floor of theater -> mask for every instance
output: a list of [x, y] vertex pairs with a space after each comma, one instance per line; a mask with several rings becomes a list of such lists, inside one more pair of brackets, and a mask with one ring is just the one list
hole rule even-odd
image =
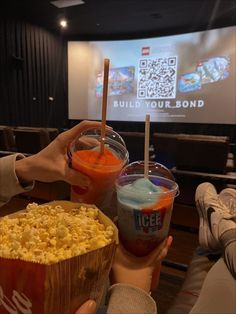
[[154, 291], [152, 293], [153, 298], [156, 300], [158, 307], [158, 313], [165, 314], [173, 301], [175, 297], [178, 293], [184, 280], [186, 274], [187, 268], [191, 260], [193, 253], [196, 248], [198, 244], [198, 233], [186, 230], [181, 230], [174, 227], [170, 228], [170, 233], [174, 239], [172, 245], [166, 258], [170, 265], [166, 266], [164, 261], [160, 278], [160, 282], [158, 288]]
[[[197, 230], [192, 228], [183, 228], [178, 225], [173, 225], [170, 230], [170, 234], [172, 235], [174, 239], [171, 247], [167, 256], [166, 261], [162, 267], [160, 282], [158, 288], [152, 292], [153, 298], [157, 301], [158, 307], [158, 313], [165, 314], [170, 306], [175, 297], [179, 290], [183, 282], [187, 269], [187, 267], [192, 257], [194, 251], [198, 244], [198, 237]], [[2, 207], [0, 212], [0, 216], [6, 215], [17, 210], [23, 209], [30, 202], [35, 201], [39, 203], [46, 202], [41, 200], [33, 198], [29, 198], [22, 196], [18, 196], [13, 198], [10, 202], [6, 204]]]

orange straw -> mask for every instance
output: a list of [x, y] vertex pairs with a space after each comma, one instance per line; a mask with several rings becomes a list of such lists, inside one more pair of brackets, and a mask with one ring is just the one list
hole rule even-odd
[[104, 72], [103, 85], [103, 89], [102, 108], [102, 116], [101, 135], [101, 140], [100, 153], [103, 154], [104, 152], [105, 131], [106, 120], [107, 102], [108, 87], [109, 71], [109, 66], [110, 60], [108, 59], [104, 59]]
[[145, 138], [144, 155], [144, 178], [148, 178], [149, 166], [149, 149], [150, 131], [150, 115], [148, 114], [146, 114], [145, 125]]

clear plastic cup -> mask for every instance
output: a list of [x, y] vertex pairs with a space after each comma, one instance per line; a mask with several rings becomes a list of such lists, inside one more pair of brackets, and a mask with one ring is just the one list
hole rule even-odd
[[90, 204], [94, 204], [104, 211], [108, 210], [113, 192], [115, 189], [114, 183], [119, 174], [128, 161], [128, 152], [121, 136], [112, 130], [105, 131], [104, 146], [104, 153], [100, 154], [101, 140], [101, 130], [97, 128], [92, 128], [80, 134], [80, 135], [75, 141], [71, 143], [68, 154], [70, 163], [72, 168], [89, 177], [91, 181], [88, 187], [74, 186], [71, 187], [71, 200], [74, 202], [80, 202]]
[[168, 235], [172, 212], [174, 199], [178, 194], [179, 189], [170, 171], [164, 166], [155, 162], [149, 162], [149, 170], [148, 181], [144, 177], [144, 161], [138, 161], [130, 164], [125, 167], [116, 181], [116, 185], [118, 208], [118, 226], [120, 238], [126, 249], [137, 256], [143, 256], [148, 254]]

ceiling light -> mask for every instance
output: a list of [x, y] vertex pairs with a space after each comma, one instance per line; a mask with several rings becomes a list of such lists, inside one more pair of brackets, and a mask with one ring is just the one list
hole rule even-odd
[[68, 7], [73, 6], [84, 4], [84, 1], [80, 0], [58, 0], [56, 1], [51, 1], [51, 4], [57, 7], [58, 8], [64, 8]]
[[60, 23], [61, 27], [65, 28], [66, 26], [67, 28], [67, 21], [65, 20], [61, 20]]

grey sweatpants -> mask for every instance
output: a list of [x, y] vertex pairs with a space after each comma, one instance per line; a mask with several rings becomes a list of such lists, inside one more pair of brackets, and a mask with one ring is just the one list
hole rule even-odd
[[236, 314], [236, 281], [231, 274], [228, 269], [223, 259], [224, 258], [220, 258], [209, 271], [205, 279], [199, 296], [195, 304], [189, 314]]
[[[189, 314], [236, 314], [236, 278], [234, 278], [236, 271], [236, 240], [227, 245], [224, 252], [224, 258], [222, 257], [215, 263], [209, 271], [203, 283], [202, 288], [195, 304]], [[234, 228], [234, 233], [236, 230]]]

